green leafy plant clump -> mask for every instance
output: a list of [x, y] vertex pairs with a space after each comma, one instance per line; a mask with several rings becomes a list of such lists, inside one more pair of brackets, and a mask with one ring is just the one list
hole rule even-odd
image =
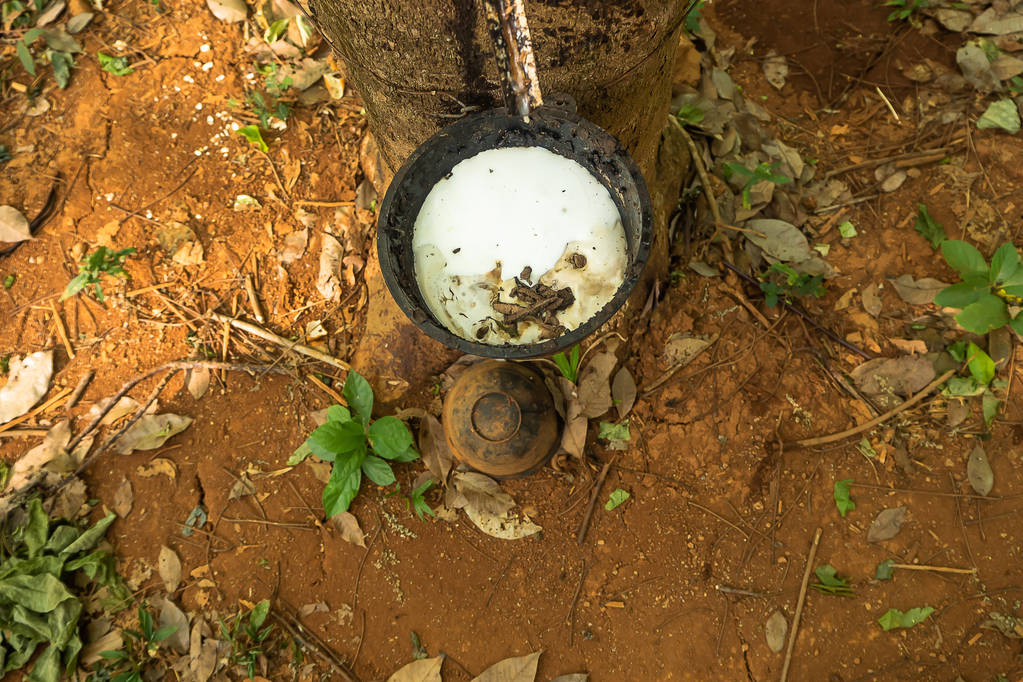
[[117, 251], [113, 251], [105, 247], [99, 247], [96, 251], [85, 258], [80, 265], [80, 273], [69, 282], [60, 299], [64, 300], [73, 296], [90, 285], [94, 285], [94, 292], [97, 300], [103, 302], [105, 298], [100, 282], [100, 278], [103, 273], [112, 276], [128, 277], [127, 273], [123, 268], [124, 262], [128, 255], [136, 253], [135, 248], [128, 248]]
[[102, 52], [97, 52], [97, 59], [102, 69], [107, 72], [115, 76], [125, 76], [134, 72], [134, 69], [130, 66], [127, 58], [123, 56], [115, 57]]
[[901, 628], [911, 628], [927, 619], [930, 614], [934, 612], [934, 608], [929, 606], [913, 608], [908, 611], [904, 612], [897, 609], [889, 609], [885, 614], [880, 617], [878, 621], [884, 631]]
[[562, 375], [572, 383], [576, 383], [578, 378], [578, 372], [580, 360], [580, 347], [577, 345], [571, 348], [568, 355], [563, 352], [555, 353], [552, 358]]
[[765, 297], [765, 303], [772, 308], [782, 301], [789, 304], [796, 297], [813, 296], [819, 298], [824, 295], [825, 291], [822, 275], [810, 275], [806, 273], [799, 273], [792, 267], [783, 263], [774, 263], [761, 276], [760, 288]]
[[751, 208], [751, 189], [760, 182], [767, 181], [778, 185], [792, 183], [792, 178], [775, 172], [780, 165], [780, 161], [770, 164], [762, 161], [752, 170], [739, 163], [732, 163], [724, 164], [724, 175], [729, 179], [736, 175], [746, 180], [742, 190], [742, 207], [748, 210]]
[[851, 511], [856, 508], [855, 502], [850, 498], [850, 489], [854, 479], [835, 480], [833, 492], [833, 496], [838, 510], [843, 518]]
[[886, 0], [885, 7], [895, 7], [887, 17], [887, 21], [891, 22], [898, 21], [914, 21], [916, 13], [930, 5], [929, 0]]
[[262, 600], [254, 606], [247, 616], [240, 611], [233, 617], [233, 626], [229, 627], [223, 619], [220, 620], [221, 635], [231, 643], [231, 663], [244, 667], [250, 679], [255, 678], [256, 666], [259, 657], [264, 654], [263, 647], [265, 641], [273, 629], [272, 625], [263, 626], [269, 614], [270, 606], [269, 600]]
[[1018, 333], [1023, 334], [1023, 314], [1012, 315], [1008, 306], [1019, 307], [1023, 302], [1023, 269], [1020, 265], [1020, 255], [1011, 243], [1002, 244], [995, 252], [989, 265], [978, 249], [965, 241], [947, 240], [941, 243], [941, 251], [948, 265], [960, 274], [962, 281], [939, 291], [934, 300], [936, 305], [961, 309], [954, 319], [966, 330], [978, 334], [984, 334], [1007, 324]]
[[829, 564], [827, 564], [816, 567], [815, 572], [819, 582], [810, 584], [810, 587], [822, 593], [831, 595], [842, 596], [854, 596], [852, 588], [848, 583], [848, 580], [837, 575], [836, 569]]
[[393, 415], [370, 421], [374, 398], [373, 391], [367, 380], [352, 369], [348, 374], [342, 394], [349, 406], [333, 405], [327, 410], [327, 421], [315, 430], [288, 461], [292, 466], [312, 454], [324, 461], [333, 463], [331, 476], [323, 491], [322, 504], [328, 518], [347, 510], [360, 489], [363, 474], [377, 485], [386, 486], [396, 482], [393, 471], [389, 462], [409, 462], [419, 458], [419, 453], [414, 449], [412, 434], [404, 423]]
[[152, 659], [156, 658], [160, 643], [164, 641], [175, 633], [179, 627], [171, 625], [156, 629], [152, 615], [143, 604], [138, 609], [139, 630], [125, 628], [122, 633], [126, 636], [124, 649], [103, 651], [98, 655], [105, 660], [96, 666], [94, 676], [114, 682], [142, 682], [144, 673]]
[[57, 682], [62, 676], [74, 674], [82, 646], [79, 634], [79, 620], [83, 610], [83, 598], [90, 594], [97, 596], [108, 611], [117, 611], [125, 605], [129, 596], [116, 573], [113, 555], [96, 547], [116, 517], [112, 512], [87, 530], [67, 521], [51, 521], [38, 498], [27, 503], [25, 522], [14, 528], [4, 527], [0, 553], [0, 631], [3, 635], [0, 645], [0, 674], [23, 668], [42, 647], [26, 679], [36, 682]]

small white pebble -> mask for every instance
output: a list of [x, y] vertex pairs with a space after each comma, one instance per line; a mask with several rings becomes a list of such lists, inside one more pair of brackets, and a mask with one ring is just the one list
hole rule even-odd
[[173, 132], [170, 137], [172, 138], [170, 139], [175, 139], [178, 137], [178, 133], [177, 132]]
[[202, 103], [198, 103], [195, 105], [195, 109], [198, 111], [202, 110], [203, 106]]
[[202, 53], [209, 52], [211, 49], [211, 45], [207, 43], [200, 46], [200, 52], [204, 52]]
[[208, 125], [212, 125], [214, 124], [214, 120], [213, 116], [207, 116], [206, 121]]
[[229, 153], [229, 148], [225, 146], [223, 147], [221, 147], [219, 151], [223, 154], [226, 155]]
[[114, 197], [114, 193], [106, 193], [104, 196], [107, 202], [112, 202], [112, 201]]
[[236, 122], [232, 122], [230, 126], [232, 131], [237, 131], [240, 127], [238, 123]]
[[184, 81], [191, 84], [195, 82], [193, 77], [189, 75], [185, 75], [184, 77], [183, 75], [183, 81]]
[[215, 77], [215, 81], [217, 82], [221, 82], [224, 80], [225, 76], [224, 74], [220, 74]]
[[202, 70], [206, 72], [210, 71], [213, 67], [213, 62], [211, 61], [212, 62], [207, 62], [202, 66]]

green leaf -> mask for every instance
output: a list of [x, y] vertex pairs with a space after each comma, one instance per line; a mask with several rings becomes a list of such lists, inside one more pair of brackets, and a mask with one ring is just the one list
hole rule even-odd
[[910, 628], [924, 621], [935, 610], [931, 607], [922, 607], [914, 608], [904, 613], [896, 609], [889, 609], [878, 621], [884, 631], [888, 631], [898, 628]]
[[972, 377], [952, 377], [946, 383], [945, 390], [949, 396], [970, 397], [982, 394], [986, 390], [985, 386], [978, 384], [976, 380]]
[[967, 242], [959, 240], [946, 240], [941, 243], [941, 251], [948, 265], [958, 272], [965, 279], [971, 277], [982, 277], [987, 280], [989, 271], [986, 261], [978, 249]]
[[841, 237], [846, 239], [855, 237], [858, 233], [856, 229], [853, 224], [849, 221], [845, 221], [838, 227]]
[[244, 137], [250, 142], [254, 144], [264, 153], [269, 149], [262, 137], [260, 130], [256, 125], [251, 124], [239, 128], [237, 131], [238, 134]]
[[49, 517], [42, 508], [41, 501], [37, 498], [33, 498], [28, 505], [28, 519], [24, 527], [22, 538], [26, 544], [29, 559], [35, 558], [46, 543], [49, 533]]
[[342, 394], [347, 401], [356, 418], [361, 422], [364, 427], [368, 427], [371, 417], [374, 397], [372, 389], [368, 381], [362, 375], [350, 369], [343, 388]]
[[605, 509], [609, 511], [613, 510], [625, 502], [631, 496], [628, 492], [620, 488], [613, 491], [610, 495], [608, 500], [605, 505]]
[[969, 305], [956, 315], [955, 319], [965, 330], [978, 334], [985, 334], [992, 329], [999, 328], [1009, 322], [1007, 306], [1004, 300], [992, 294], [983, 294], [977, 301]]
[[982, 411], [986, 426], [989, 428], [997, 415], [1002, 402], [993, 396], [986, 394], [982, 396]]
[[108, 528], [116, 518], [116, 514], [110, 512], [106, 516], [85, 532], [63, 550], [59, 553], [62, 558], [70, 557], [79, 552], [90, 550], [101, 540]]
[[102, 658], [110, 660], [122, 660], [128, 658], [128, 654], [122, 650], [106, 650], [98, 653], [98, 655]]
[[412, 436], [407, 426], [396, 417], [388, 416], [376, 420], [369, 426], [369, 438], [373, 449], [376, 454], [386, 459], [395, 459], [407, 451], [412, 445]]
[[286, 30], [289, 22], [289, 18], [285, 18], [275, 21], [268, 29], [265, 36], [266, 42], [271, 44], [279, 40]]
[[270, 607], [270, 600], [264, 599], [254, 606], [249, 616], [249, 622], [252, 629], [257, 630], [263, 625], [269, 613]]
[[0, 604], [4, 601], [13, 604], [19, 604], [38, 613], [47, 613], [55, 609], [59, 603], [67, 599], [74, 599], [62, 581], [49, 574], [35, 575], [15, 575], [0, 581]]
[[991, 283], [999, 283], [1008, 281], [1017, 271], [1019, 264], [1019, 254], [1012, 243], [1005, 243], [998, 248], [993, 255], [989, 272], [989, 279]]
[[19, 40], [15, 45], [15, 49], [18, 57], [22, 65], [28, 73], [33, 76], [36, 76], [35, 63], [31, 53], [26, 44], [25, 40]]
[[169, 625], [155, 631], [150, 639], [151, 643], [158, 643], [164, 641], [176, 632], [179, 627], [175, 625]]
[[627, 441], [631, 440], [631, 435], [629, 425], [629, 420], [625, 419], [619, 424], [603, 421], [599, 422], [599, 429], [598, 438], [610, 441]]
[[128, 60], [125, 56], [115, 57], [101, 52], [97, 52], [97, 58], [99, 63], [103, 70], [115, 76], [124, 76], [133, 73], [134, 69], [129, 66]]
[[875, 571], [875, 579], [880, 580], [888, 580], [892, 579], [894, 570], [894, 559], [887, 559], [878, 564]]
[[1023, 335], [1023, 313], [1019, 313], [1014, 319], [1010, 321], [1010, 327], [1018, 334]]
[[74, 58], [70, 53], [54, 50], [50, 50], [50, 61], [53, 69], [55, 81], [60, 89], [64, 89], [68, 86], [70, 78], [70, 70], [74, 65]]
[[354, 421], [344, 422], [329, 421], [313, 431], [306, 442], [313, 454], [325, 461], [333, 461], [339, 456], [365, 447], [365, 434], [361, 426]]
[[925, 204], [918, 204], [918, 214], [914, 229], [931, 243], [932, 248], [937, 249], [947, 238], [943, 226], [931, 217]]
[[836, 480], [834, 484], [833, 496], [840, 514], [844, 518], [848, 512], [853, 510], [857, 507], [850, 497], [850, 490], [853, 479]]
[[977, 128], [982, 129], [1002, 129], [1011, 134], [1017, 134], [1021, 127], [1021, 121], [1017, 105], [1012, 99], [1002, 99], [991, 104], [977, 122]]
[[828, 564], [817, 566], [815, 570], [819, 583], [809, 585], [813, 588], [822, 593], [840, 596], [853, 596], [852, 588], [848, 584], [847, 579], [839, 577], [835, 568]]
[[75, 295], [87, 285], [89, 281], [89, 277], [86, 273], [82, 273], [73, 278], [68, 284], [61, 296], [62, 301]]
[[46, 543], [42, 551], [46, 552], [56, 554], [61, 552], [81, 535], [82, 531], [76, 527], [69, 525], [61, 525], [54, 529]]
[[552, 358], [562, 375], [572, 383], [576, 383], [578, 376], [578, 369], [580, 358], [579, 344], [571, 348], [569, 356], [566, 356], [564, 352], [560, 352], [553, 355]]
[[330, 421], [342, 422], [340, 423], [351, 421], [352, 417], [350, 412], [346, 407], [339, 405], [331, 405], [327, 411], [327, 419]]
[[406, 451], [391, 459], [390, 461], [404, 463], [414, 461], [419, 458], [420, 454], [414, 447], [410, 446]]
[[31, 671], [26, 679], [32, 682], [59, 682], [61, 670], [60, 659], [60, 651], [57, 646], [50, 644], [36, 660]]
[[990, 287], [986, 277], [968, 277], [963, 281], [950, 286], [943, 289], [936, 294], [934, 300], [935, 305], [962, 309], [975, 302], [985, 293], [990, 293]]
[[390, 465], [382, 458], [372, 455], [367, 455], [362, 463], [362, 470], [371, 481], [380, 486], [386, 486], [394, 483], [395, 477]]
[[295, 466], [300, 463], [313, 454], [313, 450], [309, 447], [308, 442], [303, 442], [292, 454], [287, 461], [287, 466]]
[[980, 384], [987, 386], [995, 376], [995, 365], [991, 357], [974, 343], [970, 342], [967, 348], [967, 357], [971, 359], [968, 364], [968, 368], [972, 376]]
[[330, 478], [324, 489], [322, 496], [322, 502], [327, 518], [347, 510], [358, 492], [361, 485], [361, 464], [366, 455], [363, 451], [353, 453], [342, 459], [335, 461]]

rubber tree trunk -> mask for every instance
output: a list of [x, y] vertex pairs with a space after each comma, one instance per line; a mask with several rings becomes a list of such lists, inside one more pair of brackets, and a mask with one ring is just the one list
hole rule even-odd
[[[665, 277], [668, 259], [667, 216], [677, 201], [681, 176], [689, 169], [686, 148], [666, 122], [675, 57], [684, 20], [681, 0], [635, 0], [614, 3], [603, 0], [529, 0], [526, 12], [535, 50], [540, 84], [545, 94], [567, 93], [577, 101], [580, 113], [615, 135], [632, 154], [649, 185], [655, 208], [655, 241], [646, 279], [618, 321], [619, 326], [636, 317], [653, 279]], [[361, 95], [380, 155], [382, 186], [415, 148], [449, 122], [468, 112], [502, 105], [498, 77], [480, 0], [310, 0], [311, 13], [344, 64], [348, 82]], [[366, 275], [371, 289], [369, 319], [362, 346], [354, 357], [355, 366], [394, 382], [422, 373], [425, 357], [449, 358], [431, 340], [407, 324], [387, 294], [374, 261]]]

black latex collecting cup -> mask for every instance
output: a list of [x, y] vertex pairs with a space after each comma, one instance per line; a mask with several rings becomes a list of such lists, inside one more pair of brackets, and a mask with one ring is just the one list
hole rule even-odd
[[[608, 321], [624, 304], [637, 283], [648, 259], [652, 240], [652, 210], [646, 184], [631, 157], [612, 135], [576, 114], [574, 100], [562, 94], [548, 99], [544, 105], [532, 111], [527, 120], [508, 114], [505, 109], [495, 109], [465, 117], [444, 128], [414, 151], [395, 175], [382, 202], [378, 218], [378, 254], [385, 283], [400, 308], [424, 333], [448, 346], [472, 355], [496, 358], [517, 359], [549, 355], [572, 347]], [[458, 163], [487, 150], [513, 147], [540, 147], [574, 161], [586, 168], [608, 191], [619, 212], [628, 248], [628, 263], [622, 283], [611, 300], [582, 325], [553, 339], [534, 343], [493, 345], [467, 340], [451, 332], [434, 317], [418, 286], [412, 243], [415, 221], [428, 194]]]

